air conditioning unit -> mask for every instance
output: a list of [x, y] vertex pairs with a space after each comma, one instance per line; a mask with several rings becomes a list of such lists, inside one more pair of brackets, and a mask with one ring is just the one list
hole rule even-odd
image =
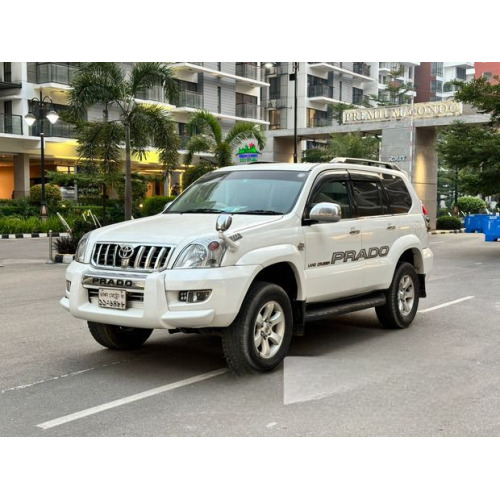
[[267, 106], [269, 108], [276, 108], [277, 102], [276, 98], [268, 101]]

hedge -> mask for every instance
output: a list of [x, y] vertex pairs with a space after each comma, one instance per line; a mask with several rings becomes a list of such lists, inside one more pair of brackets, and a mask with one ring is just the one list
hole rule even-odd
[[443, 216], [436, 219], [436, 228], [439, 230], [454, 230], [461, 229], [462, 225], [461, 221], [459, 218], [451, 216]]

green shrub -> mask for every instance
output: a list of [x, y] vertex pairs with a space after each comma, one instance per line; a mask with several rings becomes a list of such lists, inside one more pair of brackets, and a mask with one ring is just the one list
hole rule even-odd
[[458, 198], [457, 203], [459, 210], [468, 213], [473, 214], [484, 213], [486, 208], [486, 202], [480, 198], [468, 196], [466, 197], [462, 197]]
[[77, 242], [71, 234], [67, 236], [62, 236], [54, 240], [53, 244], [53, 248], [60, 254], [76, 254]]
[[442, 216], [436, 219], [436, 228], [439, 230], [456, 230], [461, 228], [462, 224], [460, 219], [456, 217], [450, 216]]
[[[62, 199], [60, 188], [58, 186], [50, 184], [45, 184], [45, 196], [47, 205], [51, 207], [55, 207]], [[38, 184], [31, 187], [30, 192], [30, 202], [34, 204], [40, 204], [41, 200], [42, 188], [41, 184]]]
[[146, 217], [147, 216], [155, 215], [163, 211], [165, 204], [175, 199], [175, 196], [153, 196], [144, 200], [142, 210], [142, 215]]
[[0, 217], [0, 233], [5, 234], [19, 234], [42, 233], [46, 233], [51, 230], [54, 232], [64, 232], [65, 230], [62, 224], [57, 216], [52, 216], [48, 217], [44, 220], [37, 216], [23, 218], [16, 216], [8, 216], [6, 217]]

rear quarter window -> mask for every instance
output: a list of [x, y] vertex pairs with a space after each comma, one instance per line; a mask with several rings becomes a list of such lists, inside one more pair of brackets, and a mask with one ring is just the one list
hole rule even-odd
[[382, 184], [390, 204], [391, 212], [394, 214], [408, 213], [412, 205], [412, 198], [403, 179], [398, 176], [387, 174], [383, 174], [382, 179]]

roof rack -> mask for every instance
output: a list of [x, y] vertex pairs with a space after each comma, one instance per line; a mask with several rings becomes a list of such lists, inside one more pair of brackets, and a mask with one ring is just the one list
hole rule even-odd
[[330, 163], [339, 163], [360, 164], [384, 168], [401, 171], [399, 167], [393, 163], [376, 161], [374, 160], [354, 158], [341, 157], [337, 157], [330, 160]]

